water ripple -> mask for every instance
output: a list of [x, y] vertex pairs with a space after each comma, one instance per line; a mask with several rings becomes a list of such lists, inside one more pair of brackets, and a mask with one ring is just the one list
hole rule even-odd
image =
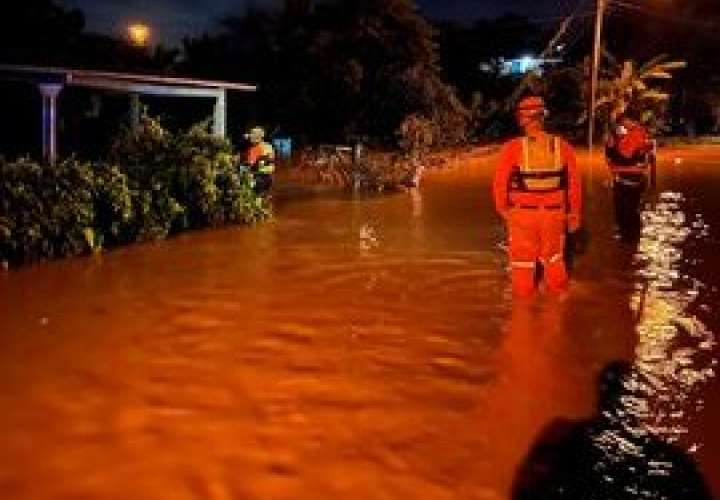
[[[711, 354], [715, 345], [714, 333], [691, 311], [703, 308], [698, 299], [707, 286], [696, 276], [698, 261], [686, 258], [688, 246], [709, 236], [709, 228], [699, 213], [690, 218], [686, 215], [687, 201], [681, 193], [663, 192], [656, 203], [643, 213], [644, 227], [635, 258], [637, 266], [636, 275], [638, 283], [631, 299], [631, 307], [638, 319], [636, 357], [633, 373], [626, 383], [627, 393], [615, 415], [611, 416], [619, 425], [616, 429], [602, 431], [595, 440], [608, 462], [620, 462], [630, 457], [642, 457], [643, 448], [637, 445], [645, 439], [660, 439], [669, 444], [683, 447], [690, 453], [695, 453], [703, 443], [693, 442], [689, 434], [689, 424], [702, 408], [701, 390], [715, 374], [716, 361]], [[645, 497], [649, 494], [640, 487], [649, 477], [670, 475], [671, 464], [649, 460], [644, 474], [639, 474], [635, 484], [626, 487]]]

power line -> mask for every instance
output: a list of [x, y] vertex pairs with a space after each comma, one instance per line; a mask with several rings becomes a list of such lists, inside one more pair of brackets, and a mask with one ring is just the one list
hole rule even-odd
[[585, 36], [592, 25], [592, 22], [588, 22], [591, 16], [586, 16], [588, 17], [582, 19], [582, 22], [579, 27], [574, 37], [564, 44], [564, 51], [568, 52], [577, 46], [577, 45], [583, 38]]
[[687, 17], [668, 16], [648, 9], [647, 7], [624, 0], [610, 0], [610, 5], [638, 12], [668, 21], [693, 25], [716, 29], [720, 29], [720, 20], [716, 21], [711, 21]]
[[[564, 20], [569, 16], [554, 16], [556, 17], [541, 18], [535, 19], [529, 18], [528, 21], [534, 24], [546, 24], [555, 23]], [[586, 18], [594, 16], [594, 11], [587, 11], [585, 12], [570, 15], [570, 17], [579, 18]]]
[[477, 20], [478, 23], [487, 22], [493, 24], [500, 24], [504, 26], [520, 26], [526, 24], [554, 24], [563, 21], [569, 17], [582, 18], [590, 17], [594, 15], [594, 11], [586, 11], [584, 12], [579, 12], [575, 14], [560, 16], [542, 17], [536, 18], [526, 17], [518, 15], [516, 19], [510, 20], [502, 18], [481, 18]]
[[590, 0], [579, 0], [576, 5], [573, 15], [578, 22], [579, 25], [574, 36], [565, 43], [565, 51], [567, 52], [573, 49], [583, 38], [593, 23], [587, 21], [596, 15], [594, 11], [587, 11], [581, 15], [581, 11], [586, 8]]
[[[574, 47], [582, 38], [585, 34], [589, 25], [586, 21], [595, 15], [594, 11], [584, 10], [587, 7], [590, 0], [578, 0], [569, 15], [572, 19], [571, 24], [577, 27], [574, 34], [571, 34], [569, 29], [566, 35], [566, 41], [561, 45], [564, 45], [564, 51], [568, 51]], [[568, 0], [569, 5], [570, 0]]]
[[[543, 51], [539, 54], [539, 59], [547, 57], [555, 51], [558, 44], [565, 36], [577, 15], [587, 0], [579, 0], [573, 12], [564, 17], [555, 35], [550, 40]], [[532, 78], [532, 72], [528, 72], [506, 101], [506, 108], [510, 106], [519, 99], [521, 94], [529, 84]]]
[[554, 0], [555, 8], [555, 12], [562, 13], [568, 13], [567, 15], [571, 16], [571, 17], [578, 13], [578, 9], [579, 3], [575, 5], [571, 4], [570, 0]]
[[[589, 0], [579, 0], [575, 6], [575, 7], [571, 15], [573, 16], [577, 16], [589, 2]], [[591, 9], [587, 11], [589, 12], [593, 12], [595, 11]]]

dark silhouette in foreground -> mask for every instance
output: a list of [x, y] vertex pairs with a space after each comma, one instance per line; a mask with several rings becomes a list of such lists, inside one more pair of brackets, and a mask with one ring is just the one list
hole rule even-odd
[[601, 374], [599, 380], [598, 413], [594, 418], [582, 421], [559, 419], [552, 422], [543, 430], [518, 470], [513, 487], [513, 500], [554, 500], [558, 499], [591, 500], [661, 499], [672, 500], [711, 500], [712, 496], [694, 460], [682, 450], [648, 433], [632, 433], [637, 423], [623, 403], [624, 398], [633, 396], [624, 384], [631, 372], [628, 363], [618, 361], [608, 365]]

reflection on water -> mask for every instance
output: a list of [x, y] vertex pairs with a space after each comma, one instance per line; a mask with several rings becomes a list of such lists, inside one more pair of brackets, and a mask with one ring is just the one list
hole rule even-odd
[[[695, 461], [680, 448], [649, 433], [635, 434], [627, 423], [634, 417], [627, 413], [624, 399], [633, 394], [628, 380], [634, 370], [627, 361], [613, 361], [605, 367], [598, 378], [598, 405], [596, 415], [589, 419], [577, 420], [558, 418], [545, 427], [519, 468], [513, 486], [512, 500], [638, 500], [642, 499], [663, 500], [712, 500], [705, 480]], [[606, 449], [598, 445], [598, 436], [613, 435], [616, 442], [622, 444], [620, 452], [608, 455]]]
[[365, 224], [360, 228], [359, 235], [359, 241], [360, 239], [359, 247], [362, 252], [367, 252], [371, 250], [380, 246], [380, 240], [378, 234], [376, 230], [373, 226], [369, 224]]
[[[622, 431], [606, 430], [596, 437], [596, 444], [605, 454], [605, 461], [598, 464], [600, 469], [627, 460], [629, 456], [643, 457], [644, 448], [638, 444], [645, 437], [662, 439], [669, 444], [683, 445], [691, 454], [697, 451], [701, 443], [689, 442], [686, 437], [690, 423], [703, 406], [700, 389], [714, 376], [716, 360], [711, 357], [715, 344], [714, 335], [692, 311], [704, 305], [696, 303], [704, 285], [692, 270], [694, 261], [686, 256], [686, 249], [693, 239], [707, 238], [708, 228], [700, 214], [689, 220], [686, 214], [686, 200], [681, 193], [665, 192], [643, 214], [644, 225], [636, 256], [638, 282], [630, 304], [638, 318], [637, 331], [638, 341], [633, 372], [627, 383], [628, 394], [623, 397], [621, 411], [611, 416], [623, 427]], [[668, 476], [671, 472], [672, 463], [651, 460], [645, 473], [651, 476]], [[637, 483], [627, 488], [636, 488], [648, 498], [658, 498], [640, 490], [645, 481], [638, 470]]]
[[[713, 350], [715, 346], [713, 334], [696, 312], [707, 311], [707, 287], [698, 277], [695, 243], [707, 240], [710, 230], [699, 214], [690, 220], [685, 215], [689, 210], [685, 196], [667, 191], [644, 214], [644, 229], [634, 257], [636, 288], [631, 297], [631, 309], [634, 314], [637, 339], [633, 361], [617, 360], [607, 364], [598, 377], [596, 413], [589, 418], [578, 418], [559, 409], [538, 434], [518, 468], [513, 483], [512, 500], [690, 500], [709, 500], [712, 496], [705, 478], [692, 454], [702, 445], [690, 436], [690, 429], [697, 426], [696, 419], [703, 406], [702, 396], [714, 374]], [[559, 367], [571, 365], [546, 354], [551, 348], [542, 338], [558, 326], [554, 320], [545, 325], [535, 316], [528, 325], [516, 322], [520, 338], [526, 338], [532, 323], [544, 333], [531, 340], [536, 350], [526, 349], [522, 357], [528, 367], [523, 378], [532, 380], [534, 393], [555, 392], [539, 385], [544, 373], [552, 373], [549, 379], [557, 383], [568, 378]], [[609, 308], [599, 308], [602, 317], [608, 315]], [[562, 330], [560, 338], [566, 338], [569, 332]], [[538, 366], [533, 360], [542, 360], [545, 366]]]

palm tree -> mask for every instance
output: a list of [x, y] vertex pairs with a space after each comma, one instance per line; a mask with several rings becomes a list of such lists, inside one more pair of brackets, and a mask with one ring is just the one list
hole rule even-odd
[[[631, 60], [627, 60], [621, 63], [605, 51], [605, 56], [610, 66], [602, 73], [598, 89], [598, 98], [595, 105], [599, 117], [604, 121], [606, 126], [613, 122], [622, 114], [629, 110], [633, 110], [650, 118], [654, 118], [658, 111], [670, 98], [670, 94], [657, 84], [661, 81], [673, 79], [672, 72], [687, 66], [686, 62], [668, 60], [668, 55], [660, 55], [641, 65]], [[584, 114], [581, 120], [587, 120], [587, 114]]]

